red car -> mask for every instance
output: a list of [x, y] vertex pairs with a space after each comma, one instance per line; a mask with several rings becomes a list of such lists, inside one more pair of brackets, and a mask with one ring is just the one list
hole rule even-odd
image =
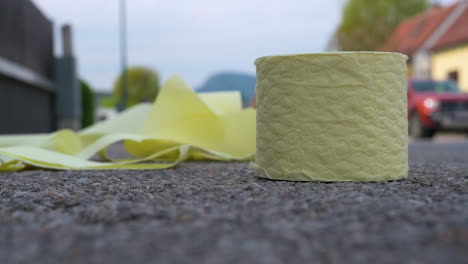
[[468, 132], [468, 94], [462, 93], [455, 82], [451, 81], [410, 81], [408, 85], [408, 108], [409, 134], [414, 137], [419, 138], [429, 138], [433, 136], [436, 131], [459, 131]]

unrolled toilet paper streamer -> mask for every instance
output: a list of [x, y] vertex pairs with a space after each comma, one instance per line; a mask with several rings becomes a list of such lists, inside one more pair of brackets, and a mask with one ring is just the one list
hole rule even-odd
[[[131, 169], [163, 169], [171, 167], [186, 159], [205, 159], [226, 161], [233, 160], [252, 160], [255, 150], [255, 110], [251, 109], [242, 110], [240, 92], [219, 92], [203, 94], [196, 94], [179, 76], [173, 76], [163, 86], [154, 104], [140, 104], [120, 114], [116, 117], [80, 131], [76, 133], [70, 130], [61, 130], [51, 134], [0, 136], [0, 171], [12, 171], [30, 168], [41, 168], [66, 170]], [[134, 157], [126, 159], [113, 159], [105, 154], [109, 145], [124, 140], [124, 149]], [[105, 161], [95, 161], [90, 159], [99, 152]]]
[[329, 53], [263, 57], [256, 60], [257, 74], [257, 143], [255, 167], [261, 177], [280, 180], [307, 181], [368, 181], [391, 180], [406, 178], [408, 173], [407, 100], [406, 96], [407, 58], [404, 54], [379, 52], [353, 52], [351, 53]]

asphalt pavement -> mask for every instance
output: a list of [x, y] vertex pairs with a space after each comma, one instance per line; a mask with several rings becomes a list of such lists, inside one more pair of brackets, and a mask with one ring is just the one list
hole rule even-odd
[[258, 179], [246, 163], [186, 162], [172, 169], [147, 171], [47, 171], [39, 170], [8, 173], [0, 173], [0, 263], [274, 263], [468, 263], [468, 142], [463, 138], [448, 140], [438, 138], [435, 142], [413, 142], [410, 146], [410, 178], [401, 181], [366, 183], [345, 183], [289, 182]]

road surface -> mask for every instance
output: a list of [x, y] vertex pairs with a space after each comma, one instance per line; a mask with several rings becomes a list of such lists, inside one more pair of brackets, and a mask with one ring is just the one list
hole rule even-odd
[[40, 170], [11, 173], [0, 173], [0, 263], [366, 263], [468, 263], [468, 144], [464, 139], [454, 140], [436, 140], [436, 144], [429, 142], [415, 142], [410, 145], [410, 178], [402, 181], [370, 183], [303, 183], [274, 181], [259, 179], [246, 163], [187, 162], [173, 169], [154, 171], [44, 171]]

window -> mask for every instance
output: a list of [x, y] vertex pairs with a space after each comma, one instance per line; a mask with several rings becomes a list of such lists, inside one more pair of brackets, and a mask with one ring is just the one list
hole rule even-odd
[[455, 82], [451, 81], [444, 81], [440, 82], [436, 81], [414, 81], [413, 83], [413, 87], [416, 92], [420, 92], [441, 93], [456, 93], [460, 92], [460, 90]]
[[455, 82], [458, 83], [458, 71], [452, 71], [448, 73], [447, 77], [448, 77], [447, 79]]

